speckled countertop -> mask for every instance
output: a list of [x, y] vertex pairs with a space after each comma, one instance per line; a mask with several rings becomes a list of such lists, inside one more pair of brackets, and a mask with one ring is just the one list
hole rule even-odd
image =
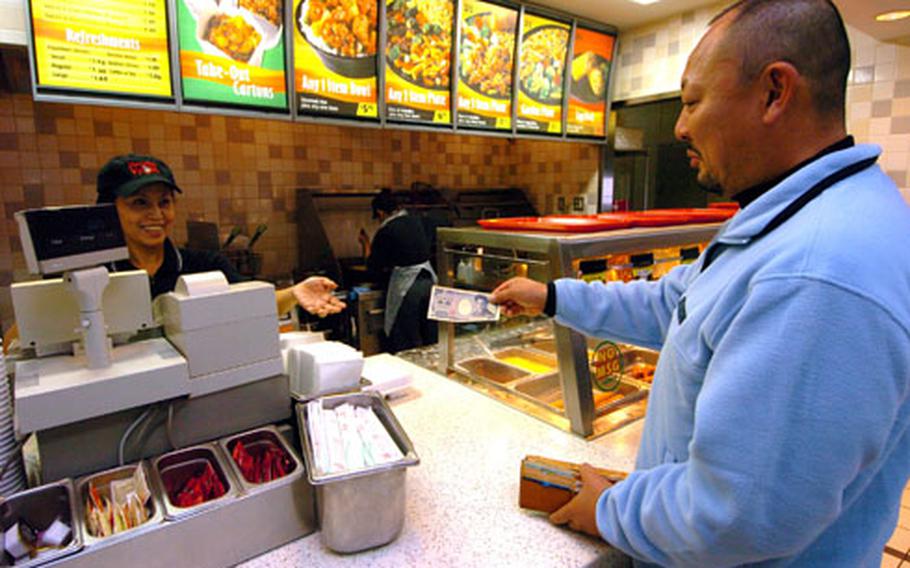
[[339, 555], [323, 546], [318, 532], [274, 550], [240, 565], [244, 568], [271, 568], [287, 566], [345, 566], [358, 565], [374, 567], [431, 566], [627, 566], [627, 559], [601, 541], [551, 525], [543, 515], [522, 510], [517, 506], [520, 462], [525, 455], [534, 454], [569, 461], [586, 462], [612, 469], [631, 471], [642, 425], [642, 420], [590, 442], [536, 420], [457, 383], [389, 355], [379, 355], [398, 365], [403, 365], [412, 373], [413, 383], [407, 395], [390, 403], [395, 414], [412, 441], [422, 463], [407, 470], [405, 525], [398, 539], [383, 547], [353, 555]]

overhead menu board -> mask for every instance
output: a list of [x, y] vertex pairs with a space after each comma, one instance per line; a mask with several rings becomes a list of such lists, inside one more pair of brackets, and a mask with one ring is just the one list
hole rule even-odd
[[385, 51], [385, 99], [388, 119], [394, 121], [443, 125], [451, 125], [451, 69], [454, 17], [454, 0], [386, 0], [387, 40]]
[[564, 92], [564, 77], [571, 27], [566, 23], [525, 12], [522, 31], [516, 120], [518, 131], [541, 133], [562, 134], [562, 108]]
[[35, 65], [37, 76], [36, 86], [40, 90], [44, 88], [83, 91], [89, 94], [110, 94], [121, 96], [170, 98], [172, 93], [168, 49], [166, 0], [108, 0], [104, 2], [77, 2], [70, 0], [31, 0], [31, 8]]
[[573, 59], [571, 69], [570, 93], [567, 122], [567, 132], [573, 135], [603, 138], [607, 129], [605, 125], [610, 68], [615, 40], [614, 36], [577, 27], [575, 35]]
[[184, 99], [188, 102], [286, 109], [288, 104], [285, 70], [285, 55], [282, 0], [177, 0], [181, 76]]
[[377, 75], [378, 15], [379, 0], [295, 0], [294, 12], [295, 87], [298, 113], [352, 118], [378, 119], [377, 100]]
[[480, 0], [464, 0], [462, 5], [461, 24], [461, 35], [458, 58], [458, 70], [459, 74], [457, 90], [458, 125], [464, 127], [499, 130], [511, 130], [513, 63], [516, 46], [516, 34], [518, 10], [497, 4]]

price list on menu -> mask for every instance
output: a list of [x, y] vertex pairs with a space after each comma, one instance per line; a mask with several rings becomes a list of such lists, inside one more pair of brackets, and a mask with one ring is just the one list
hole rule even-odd
[[38, 88], [70, 89], [115, 95], [165, 97], [172, 97], [168, 50], [166, 0], [113, 0], [76, 2], [71, 0], [31, 0], [31, 7]]

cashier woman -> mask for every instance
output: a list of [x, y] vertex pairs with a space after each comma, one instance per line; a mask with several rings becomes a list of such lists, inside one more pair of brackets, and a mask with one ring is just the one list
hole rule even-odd
[[387, 348], [391, 353], [436, 342], [436, 324], [426, 318], [432, 286], [438, 280], [430, 262], [430, 243], [425, 234], [421, 219], [410, 215], [398, 205], [390, 190], [384, 189], [372, 201], [373, 217], [381, 222], [372, 242], [362, 229], [359, 238], [369, 270], [375, 274], [388, 274], [388, 284], [386, 294], [384, 329], [388, 342]]
[[[176, 194], [182, 193], [169, 167], [157, 158], [130, 154], [111, 159], [100, 171], [97, 180], [97, 203], [113, 203], [116, 207], [129, 251], [129, 259], [115, 263], [110, 267], [113, 271], [143, 269], [149, 273], [152, 297], [174, 290], [179, 275], [219, 270], [233, 283], [244, 279], [224, 256], [214, 252], [177, 248], [168, 237], [176, 216], [177, 204]], [[275, 291], [278, 315], [285, 314], [298, 304], [306, 311], [321, 317], [341, 311], [345, 305], [331, 293], [337, 285], [326, 277], [311, 277], [290, 287]]]

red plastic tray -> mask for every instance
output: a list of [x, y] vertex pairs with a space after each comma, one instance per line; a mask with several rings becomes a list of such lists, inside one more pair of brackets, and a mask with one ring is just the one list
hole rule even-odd
[[713, 209], [727, 209], [738, 210], [740, 207], [737, 202], [717, 202], [708, 204], [708, 208]]
[[636, 213], [636, 226], [648, 226], [639, 224], [640, 220], [644, 220], [646, 223], [649, 218], [654, 218], [662, 220], [666, 218], [675, 217], [683, 224], [692, 223], [702, 223], [723, 222], [735, 215], [736, 210], [724, 208], [705, 209], [689, 208], [681, 208], [677, 209], [658, 209], [642, 211]]
[[585, 215], [555, 215], [544, 217], [525, 217], [490, 219], [479, 220], [478, 224], [486, 229], [501, 230], [528, 231], [559, 232], [575, 233], [596, 232], [627, 228], [631, 226], [631, 220], [621, 216], [614, 218], [600, 218], [603, 216]]

